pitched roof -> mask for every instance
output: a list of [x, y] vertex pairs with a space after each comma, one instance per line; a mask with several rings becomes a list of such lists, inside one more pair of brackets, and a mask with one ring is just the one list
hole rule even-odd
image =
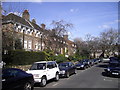
[[41, 30], [41, 27], [34, 23], [30, 21], [29, 21], [36, 30]]
[[15, 22], [20, 23], [29, 27], [33, 28], [37, 30], [41, 30], [41, 27], [34, 23], [30, 21], [26, 20], [23, 18], [12, 13], [8, 14], [8, 15], [3, 17], [3, 23], [11, 20], [11, 21]]
[[3, 22], [6, 22], [12, 20], [13, 22], [17, 22], [30, 27], [32, 28], [32, 26], [24, 19], [23, 18], [12, 13], [9, 14], [3, 18]]

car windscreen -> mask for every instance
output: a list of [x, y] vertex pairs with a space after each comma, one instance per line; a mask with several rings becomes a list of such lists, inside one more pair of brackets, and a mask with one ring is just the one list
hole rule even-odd
[[7, 78], [12, 77], [13, 77], [17, 76], [21, 74], [25, 74], [25, 72], [21, 70], [13, 69], [6, 69], [2, 71], [2, 77], [9, 77]]
[[63, 68], [68, 67], [70, 65], [67, 63], [63, 63], [58, 65], [60, 66], [58, 67]]
[[83, 64], [84, 61], [79, 61], [78, 64]]
[[35, 63], [31, 66], [30, 70], [42, 70], [46, 69], [46, 63]]

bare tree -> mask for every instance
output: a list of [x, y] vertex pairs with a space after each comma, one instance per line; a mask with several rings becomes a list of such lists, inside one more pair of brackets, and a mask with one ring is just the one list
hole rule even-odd
[[103, 58], [105, 54], [108, 56], [110, 56], [111, 51], [114, 56], [116, 51], [117, 53], [118, 51], [118, 46], [119, 48], [118, 39], [119, 38], [118, 35], [119, 35], [117, 30], [110, 28], [112, 29], [110, 29], [106, 31], [101, 32], [99, 37], [93, 37], [92, 35], [88, 34], [85, 36], [85, 41], [82, 41], [84, 40], [78, 38], [73, 41], [75, 42], [77, 46], [77, 50], [79, 54], [84, 55], [80, 53], [82, 52], [81, 51], [83, 52], [84, 51], [88, 52], [88, 54], [94, 53], [93, 54], [94, 59], [96, 57], [95, 54], [98, 53], [100, 52], [98, 51], [102, 51], [101, 57], [102, 56]]
[[88, 48], [88, 44], [80, 38], [75, 38], [74, 41], [77, 47], [76, 50], [77, 48], [76, 53], [76, 55], [79, 57], [84, 57], [89, 58], [90, 56], [90, 52]]
[[53, 29], [54, 30], [52, 30], [54, 35], [61, 36], [62, 36], [69, 31], [68, 30], [68, 29], [73, 27], [73, 24], [67, 22], [63, 20], [59, 20], [61, 21], [52, 21]]
[[24, 5], [23, 3], [19, 2], [8, 2], [10, 3], [6, 2], [2, 2], [2, 14], [6, 16], [7, 14], [12, 13], [17, 14], [15, 15], [21, 16], [23, 11], [23, 9], [24, 11], [26, 6], [27, 8], [27, 4]]
[[100, 34], [100, 44], [102, 52], [104, 53], [107, 52], [105, 53], [109, 55], [109, 54], [111, 51], [114, 55], [115, 53], [115, 52], [117, 48], [116, 49], [116, 45], [118, 42], [118, 31], [114, 29], [110, 28], [112, 29], [106, 30], [108, 31], [102, 32]]
[[[64, 47], [63, 46], [62, 47], [63, 43], [64, 40], [60, 37], [63, 37], [63, 35], [66, 35], [69, 29], [73, 27], [73, 24], [67, 22], [63, 20], [59, 20], [61, 21], [52, 21], [51, 25], [53, 25], [53, 29], [49, 31], [51, 32], [49, 34], [51, 35], [49, 35], [52, 41], [52, 45], [53, 48], [56, 53], [59, 54], [60, 48]], [[51, 44], [51, 41], [49, 41], [50, 42]], [[62, 42], [60, 42], [61, 40]]]

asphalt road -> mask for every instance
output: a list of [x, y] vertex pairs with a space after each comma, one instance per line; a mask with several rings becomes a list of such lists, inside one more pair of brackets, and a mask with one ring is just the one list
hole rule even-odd
[[68, 78], [59, 78], [61, 79], [57, 82], [53, 81], [55, 80], [50, 80], [46, 86], [47, 87], [39, 87], [39, 85], [35, 85], [35, 86], [34, 90], [39, 90], [43, 88], [118, 88], [120, 83], [119, 81], [120, 81], [118, 78], [109, 77], [105, 76], [102, 75], [103, 70], [106, 66], [107, 63], [100, 63], [96, 65], [91, 67], [92, 68], [89, 68], [85, 70], [77, 70], [77, 74], [72, 75]]

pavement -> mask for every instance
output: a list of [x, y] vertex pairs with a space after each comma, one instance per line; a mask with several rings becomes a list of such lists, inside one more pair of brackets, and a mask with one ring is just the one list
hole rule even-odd
[[104, 88], [108, 89], [107, 88], [115, 90], [116, 88], [116, 90], [120, 90], [120, 80], [119, 80], [120, 78], [116, 78], [112, 77], [103, 76], [102, 73], [104, 70], [105, 67], [106, 69], [107, 63], [100, 63], [96, 65], [91, 67], [92, 68], [89, 68], [85, 70], [77, 70], [77, 74], [74, 74], [72, 75], [68, 78], [59, 78], [61, 79], [57, 82], [56, 82], [53, 80], [48, 81], [48, 84], [44, 87], [40, 87], [39, 85], [35, 85], [34, 90], [39, 90], [45, 88], [50, 88], [48, 89], [53, 88]]

